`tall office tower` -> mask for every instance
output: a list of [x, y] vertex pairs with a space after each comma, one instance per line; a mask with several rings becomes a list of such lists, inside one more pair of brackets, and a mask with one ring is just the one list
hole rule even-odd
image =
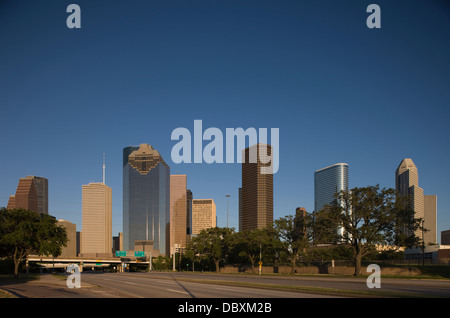
[[423, 227], [428, 230], [424, 232], [424, 240], [425, 244], [433, 243], [431, 244], [437, 244], [437, 195], [424, 195], [424, 222]]
[[[431, 196], [426, 199], [425, 198], [423, 189], [419, 185], [419, 179], [418, 170], [411, 158], [404, 158], [396, 170], [395, 177], [395, 185], [399, 195], [406, 196], [410, 196], [410, 201], [411, 207], [414, 211], [414, 218], [422, 218], [424, 221], [424, 228], [431, 230], [424, 234], [421, 229], [416, 230], [414, 234], [421, 239], [423, 234], [425, 237], [425, 243], [436, 243], [436, 239], [437, 235], [436, 230], [436, 203], [437, 199], [436, 196]], [[427, 203], [425, 206], [425, 200]]]
[[335, 199], [335, 194], [340, 192], [341, 190], [346, 191], [348, 190], [348, 164], [344, 163], [338, 163], [315, 171], [314, 176], [314, 204], [315, 212], [318, 212], [323, 209], [324, 206], [332, 203]]
[[201, 230], [216, 227], [216, 205], [212, 199], [192, 199], [192, 234], [195, 235], [199, 234]]
[[423, 189], [419, 187], [419, 179], [418, 172], [417, 168], [411, 158], [405, 158], [400, 164], [396, 170], [396, 175], [395, 179], [396, 189], [400, 195], [406, 196], [407, 195], [411, 196], [411, 206], [415, 213], [416, 218], [424, 218], [424, 198]]
[[10, 196], [7, 207], [8, 209], [21, 208], [37, 212], [41, 214], [48, 214], [48, 180], [45, 178], [33, 176], [28, 176], [24, 178], [20, 178], [17, 189], [15, 195]]
[[123, 149], [123, 237], [124, 249], [129, 250], [134, 250], [135, 241], [151, 241], [154, 251], [153, 256], [158, 256], [158, 254], [170, 255], [170, 169], [163, 159], [159, 152], [147, 144], [142, 144], [138, 147], [127, 147]]
[[28, 176], [25, 178], [30, 179], [32, 179], [34, 184], [37, 196], [38, 204], [38, 209], [37, 211], [42, 214], [47, 214], [48, 216], [48, 179], [42, 177], [32, 176]]
[[81, 254], [88, 257], [91, 256], [112, 256], [112, 189], [103, 183], [90, 183], [87, 185], [82, 185], [82, 219]]
[[[323, 209], [325, 206], [333, 203], [335, 199], [335, 194], [340, 192], [341, 190], [346, 191], [348, 190], [348, 164], [344, 163], [338, 163], [315, 171], [314, 176], [314, 201], [315, 213], [316, 213]], [[337, 226], [336, 231], [341, 235], [345, 235], [342, 227]]]
[[[396, 189], [400, 195], [405, 196], [410, 196], [410, 201], [411, 207], [414, 211], [414, 218], [424, 218], [424, 198], [423, 189], [419, 187], [419, 180], [418, 172], [417, 168], [411, 158], [407, 158], [402, 160], [395, 172], [395, 183]], [[422, 230], [417, 230], [414, 234], [418, 237], [422, 237]]]
[[186, 175], [171, 175], [170, 178], [170, 246], [171, 254], [178, 252], [186, 247], [187, 239], [187, 230], [188, 226], [187, 221], [187, 213], [188, 209], [187, 204], [187, 179]]
[[256, 144], [243, 150], [242, 177], [242, 198], [241, 202], [242, 206], [241, 220], [242, 226], [241, 230], [263, 229], [273, 223], [273, 173], [262, 173], [262, 167], [267, 168], [271, 166], [268, 158], [272, 155], [272, 146], [265, 144]]
[[37, 212], [38, 210], [37, 193], [32, 179], [24, 178], [20, 178], [15, 194], [9, 198], [7, 209], [21, 208]]

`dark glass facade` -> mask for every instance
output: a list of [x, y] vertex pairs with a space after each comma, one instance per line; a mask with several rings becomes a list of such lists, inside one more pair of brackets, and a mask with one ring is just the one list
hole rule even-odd
[[159, 254], [169, 255], [170, 225], [170, 204], [169, 200], [170, 190], [170, 169], [158, 152], [149, 145], [143, 144], [138, 147], [127, 147], [123, 149], [123, 239], [124, 249], [129, 250], [133, 250], [135, 241], [153, 241], [153, 249], [159, 251]]

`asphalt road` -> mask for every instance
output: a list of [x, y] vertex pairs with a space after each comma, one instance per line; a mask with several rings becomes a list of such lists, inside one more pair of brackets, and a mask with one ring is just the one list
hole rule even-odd
[[302, 292], [295, 292], [279, 290], [256, 288], [241, 286], [226, 286], [221, 284], [227, 281], [226, 276], [222, 276], [214, 283], [216, 276], [197, 274], [191, 275], [189, 274], [185, 275], [177, 273], [105, 273], [101, 274], [89, 273], [82, 274], [82, 280], [87, 283], [92, 285], [105, 287], [113, 290], [117, 290], [129, 297], [144, 298], [311, 298], [334, 297], [337, 296], [324, 295]]
[[[154, 272], [155, 273], [129, 273], [127, 274], [136, 275], [158, 277], [167, 277], [169, 275], [175, 279], [181, 280], [185, 279], [206, 280], [211, 280], [225, 282], [243, 283], [271, 285], [279, 285], [302, 288], [309, 288], [316, 289], [320, 293], [320, 289], [337, 290], [339, 294], [343, 295], [342, 292], [354, 291], [353, 296], [375, 295], [388, 296], [398, 296], [402, 297], [406, 296], [431, 297], [446, 297], [450, 298], [450, 280], [412, 279], [399, 279], [381, 278], [381, 288], [371, 289], [367, 287], [366, 278], [353, 278], [355, 277], [344, 278], [327, 276], [323, 277], [290, 276], [246, 275], [206, 274], [202, 274], [183, 272], [176, 272], [171, 274]], [[344, 294], [350, 296], [353, 294]]]
[[441, 297], [450, 298], [450, 280], [381, 279], [381, 289], [368, 289], [365, 278], [311, 277], [299, 276], [233, 275], [228, 274], [172, 272], [130, 273], [116, 273], [82, 272], [81, 277], [81, 288], [67, 288], [65, 276], [45, 275], [40, 275], [40, 279], [30, 281], [25, 283], [7, 282], [0, 282], [0, 288], [18, 297], [33, 298], [162, 298], [190, 299], [215, 298], [219, 299], [238, 298], [274, 298], [284, 299], [295, 298], [344, 298], [378, 296], [399, 297]]

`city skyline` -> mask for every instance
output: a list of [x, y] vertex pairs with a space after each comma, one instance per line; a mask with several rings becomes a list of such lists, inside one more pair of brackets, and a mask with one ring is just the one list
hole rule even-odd
[[[437, 196], [437, 237], [439, 242], [440, 232], [450, 229], [450, 170], [443, 168], [441, 162], [450, 156], [450, 150], [447, 146], [450, 129], [447, 122], [450, 116], [449, 9], [443, 1], [377, 1], [382, 11], [382, 29], [372, 30], [365, 25], [368, 1], [335, 2], [261, 1], [254, 3], [231, 0], [223, 3], [174, 1], [170, 4], [162, 1], [136, 1], [125, 3], [81, 0], [82, 29], [70, 31], [65, 25], [67, 5], [59, 2], [7, 1], [0, 5], [0, 37], [5, 49], [0, 52], [0, 105], [1, 109], [0, 146], [4, 153], [0, 167], [0, 206], [6, 206], [10, 195], [14, 194], [19, 178], [32, 174], [48, 179], [49, 214], [77, 225], [77, 231], [81, 231], [82, 201], [81, 185], [102, 180], [103, 152], [106, 156], [106, 181], [112, 192], [113, 236], [122, 230], [123, 188], [122, 149], [128, 146], [149, 143], [165, 158], [173, 174], [187, 174], [193, 198], [213, 198], [217, 208], [218, 226], [227, 226], [227, 194], [229, 194], [229, 226], [238, 229], [238, 191], [241, 181], [241, 164], [175, 164], [170, 160], [171, 148], [177, 143], [171, 139], [171, 131], [183, 126], [192, 131], [194, 120], [202, 120], [205, 127], [216, 127], [223, 131], [228, 127], [279, 128], [280, 152], [279, 170], [274, 176], [274, 219], [294, 214], [297, 207], [305, 207], [308, 212], [314, 211], [314, 170], [344, 161], [349, 165], [349, 188], [378, 184], [382, 187], [395, 188], [395, 169], [403, 158], [412, 158], [420, 172], [420, 187]], [[39, 16], [39, 28], [34, 27]]]

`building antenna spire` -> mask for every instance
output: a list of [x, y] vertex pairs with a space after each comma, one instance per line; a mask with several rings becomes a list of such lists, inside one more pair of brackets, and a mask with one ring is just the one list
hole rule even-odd
[[103, 184], [105, 184], [105, 153], [103, 153]]

